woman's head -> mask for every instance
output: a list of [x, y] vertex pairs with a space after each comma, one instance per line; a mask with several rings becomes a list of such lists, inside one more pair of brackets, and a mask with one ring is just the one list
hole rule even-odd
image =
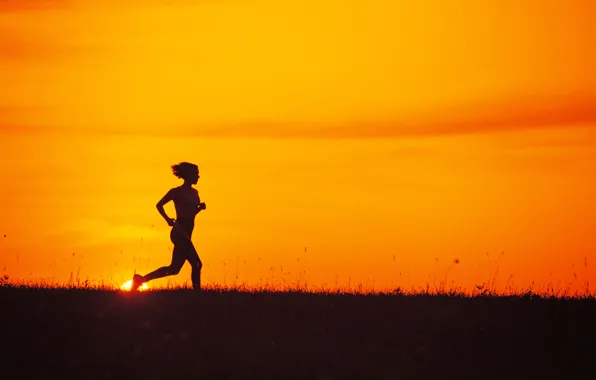
[[194, 164], [186, 162], [182, 162], [178, 164], [172, 165], [172, 171], [175, 176], [193, 184], [196, 184], [199, 178], [199, 173], [198, 166]]

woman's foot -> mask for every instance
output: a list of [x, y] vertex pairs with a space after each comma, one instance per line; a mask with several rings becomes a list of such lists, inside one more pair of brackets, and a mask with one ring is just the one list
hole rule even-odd
[[144, 277], [138, 274], [134, 274], [131, 286], [131, 291], [137, 291], [140, 286], [145, 282], [144, 279]]

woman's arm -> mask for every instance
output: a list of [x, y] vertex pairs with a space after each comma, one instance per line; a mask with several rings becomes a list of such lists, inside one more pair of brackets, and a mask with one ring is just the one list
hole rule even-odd
[[201, 202], [200, 196], [199, 195], [197, 190], [197, 197], [198, 203], [197, 207], [195, 211], [195, 215], [197, 215], [201, 210], [205, 210], [206, 209], [206, 205], [205, 202]]
[[169, 217], [166, 213], [164, 209], [164, 205], [168, 203], [169, 201], [173, 200], [173, 189], [171, 189], [162, 197], [156, 205], [157, 210], [166, 221], [168, 225], [173, 227], [175, 224], [175, 220]]
[[202, 202], [197, 206], [196, 213], [197, 214], [201, 211], [206, 209], [206, 203], [204, 202]]

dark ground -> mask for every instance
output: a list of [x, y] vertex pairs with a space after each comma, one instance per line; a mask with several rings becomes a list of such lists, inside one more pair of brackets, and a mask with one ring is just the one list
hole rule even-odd
[[5, 288], [0, 288], [0, 374], [3, 378], [150, 379], [210, 378], [293, 379], [412, 379], [592, 379], [596, 378], [596, 301], [592, 299], [546, 299], [538, 297], [475, 297], [379, 295], [321, 295], [298, 293], [193, 292], [188, 290], [163, 291], [129, 294], [115, 291]]

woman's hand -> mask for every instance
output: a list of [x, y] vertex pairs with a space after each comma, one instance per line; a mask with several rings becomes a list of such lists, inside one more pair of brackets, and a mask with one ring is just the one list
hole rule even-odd
[[174, 227], [176, 222], [175, 219], [171, 218], [167, 218], [166, 220], [168, 224], [170, 227]]
[[204, 202], [200, 203], [197, 207], [196, 213], [197, 212], [198, 214], [201, 210], [205, 210], [206, 208], [206, 204], [207, 203]]

